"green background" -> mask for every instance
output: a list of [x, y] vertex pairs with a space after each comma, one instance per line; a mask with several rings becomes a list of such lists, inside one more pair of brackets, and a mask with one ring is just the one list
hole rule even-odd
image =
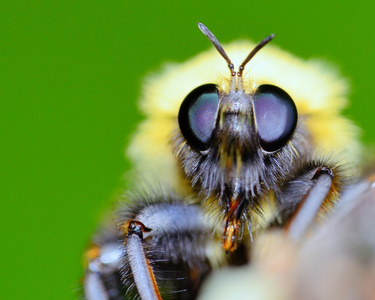
[[369, 144], [375, 142], [374, 121], [374, 33], [375, 23], [373, 2], [347, 1], [188, 1], [100, 1], [96, 0], [84, 1], [2, 1], [0, 5], [0, 76], [1, 188], [0, 265], [1, 299], [75, 299], [79, 297], [78, 283], [82, 275], [82, 254], [101, 217], [122, 185], [122, 175], [128, 167], [123, 155], [125, 145], [140, 116], [135, 105], [144, 73], [158, 69], [164, 61], [182, 61], [210, 47], [209, 41], [197, 30], [196, 21], [204, 22], [223, 42], [248, 37], [258, 41], [273, 32], [277, 34], [274, 43], [304, 58], [320, 57], [334, 62], [351, 83], [351, 105], [345, 113], [363, 128], [363, 140]]

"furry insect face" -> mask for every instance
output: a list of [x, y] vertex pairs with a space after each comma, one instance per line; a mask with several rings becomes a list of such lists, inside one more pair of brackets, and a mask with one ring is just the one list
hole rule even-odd
[[246, 93], [243, 89], [235, 88], [227, 92], [220, 90], [213, 84], [207, 84], [194, 89], [185, 99], [181, 106], [178, 117], [180, 130], [175, 139], [175, 147], [178, 157], [182, 163], [185, 174], [192, 182], [207, 198], [216, 199], [225, 210], [223, 247], [228, 250], [235, 248], [234, 242], [242, 225], [247, 222], [251, 227], [251, 216], [248, 209], [261, 211], [260, 200], [271, 190], [280, 193], [280, 183], [286, 179], [295, 161], [305, 158], [308, 153], [308, 137], [302, 123], [297, 125], [297, 111], [293, 100], [284, 90], [272, 85], [262, 85], [256, 88], [254, 92]]
[[[295, 159], [301, 156], [306, 152], [307, 144], [306, 140], [307, 136], [300, 127], [296, 129], [297, 117], [295, 106], [290, 97], [289, 107], [281, 107], [285, 104], [272, 103], [274, 95], [270, 94], [263, 97], [258, 95], [269, 86], [263, 86], [254, 94], [247, 94], [241, 91], [232, 91], [228, 94], [217, 91], [214, 96], [201, 93], [198, 97], [212, 97], [217, 104], [212, 115], [209, 111], [210, 125], [211, 129], [204, 138], [194, 133], [198, 129], [190, 129], [197, 124], [203, 127], [207, 121], [207, 106], [202, 105], [198, 109], [185, 103], [191, 101], [189, 94], [180, 108], [179, 120], [181, 132], [176, 137], [176, 150], [182, 162], [187, 176], [192, 179], [194, 184], [199, 183], [208, 194], [223, 195], [230, 185], [233, 193], [245, 192], [247, 197], [256, 197], [262, 189], [261, 181], [266, 189], [273, 187], [278, 178], [284, 178]], [[275, 133], [269, 130], [273, 127], [279, 131]], [[283, 91], [275, 87], [271, 87], [276, 90]], [[239, 180], [247, 184], [240, 184]], [[204, 112], [199, 112], [200, 108]]]

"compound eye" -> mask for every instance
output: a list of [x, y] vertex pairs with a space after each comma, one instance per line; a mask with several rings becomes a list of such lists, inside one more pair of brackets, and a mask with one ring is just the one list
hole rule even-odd
[[210, 146], [210, 141], [215, 125], [219, 102], [219, 94], [216, 85], [212, 84], [206, 84], [195, 89], [188, 94], [182, 103], [179, 112], [178, 119], [181, 132], [189, 144], [198, 151], [206, 151]]
[[294, 102], [290, 96], [283, 90], [273, 85], [260, 85], [254, 95], [254, 102], [255, 120], [260, 143], [261, 147], [266, 151], [271, 152], [280, 149], [291, 137], [295, 129], [297, 122], [297, 110]]

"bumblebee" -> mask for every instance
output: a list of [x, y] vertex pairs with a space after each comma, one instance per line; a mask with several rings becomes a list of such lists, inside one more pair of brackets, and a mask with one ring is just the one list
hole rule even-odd
[[134, 165], [133, 173], [142, 178], [138, 187], [125, 193], [115, 214], [115, 220], [97, 235], [87, 253], [87, 267], [84, 283], [85, 299], [195, 299], [202, 290], [201, 286], [212, 271], [227, 266], [246, 265], [254, 260], [252, 253], [263, 236], [272, 229], [279, 229], [288, 240], [297, 243], [305, 239], [333, 208], [345, 190], [356, 181], [361, 150], [357, 127], [340, 113], [347, 103], [347, 83], [332, 68], [319, 61], [304, 61], [268, 44], [274, 38], [272, 34], [256, 45], [243, 41], [223, 46], [206, 26], [199, 23], [199, 28], [215, 47], [211, 50], [203, 53], [182, 64], [166, 66], [160, 75], [151, 76], [146, 81], [140, 106], [146, 118], [139, 126], [126, 152]]

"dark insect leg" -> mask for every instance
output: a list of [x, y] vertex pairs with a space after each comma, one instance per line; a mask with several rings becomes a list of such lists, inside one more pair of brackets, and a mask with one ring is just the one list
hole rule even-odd
[[129, 263], [134, 280], [139, 294], [141, 299], [150, 300], [161, 300], [161, 297], [159, 289], [155, 279], [154, 273], [150, 264], [150, 262], [146, 255], [143, 243], [143, 233], [151, 231], [151, 229], [147, 228], [140, 222], [136, 221], [132, 221], [129, 226], [126, 242], [124, 244], [124, 249], [127, 254], [129, 259]]
[[331, 168], [321, 166], [323, 167], [315, 167], [298, 176], [284, 185], [281, 196], [280, 215], [282, 220], [280, 223], [285, 225], [285, 230], [290, 237], [294, 240], [299, 240], [305, 235], [309, 227], [314, 221], [322, 207], [330, 205], [330, 199], [338, 184], [334, 173]]
[[[120, 227], [126, 237], [122, 249], [121, 265], [120, 267], [127, 293], [138, 295], [142, 300], [165, 299], [195, 299], [201, 284], [211, 269], [210, 259], [216, 260], [207, 255], [209, 247], [213, 247], [212, 229], [208, 226], [201, 208], [197, 205], [186, 204], [183, 199], [173, 195], [157, 196], [153, 193], [147, 196], [143, 195], [136, 201], [131, 201], [134, 205], [125, 205], [120, 212]], [[216, 241], [216, 247], [220, 247], [220, 242]]]
[[106, 228], [106, 230], [100, 233], [95, 239], [96, 240], [90, 249], [86, 252], [87, 266], [84, 281], [84, 289], [85, 299], [90, 300], [120, 300], [124, 299], [125, 293], [119, 269], [122, 243], [120, 240], [120, 235], [115, 233], [118, 231], [114, 228]]
[[89, 300], [108, 300], [131, 299], [153, 300], [162, 299], [196, 299], [200, 285], [211, 270], [211, 262], [220, 260], [213, 255], [208, 256], [208, 253], [215, 253], [214, 247], [220, 248], [220, 241], [213, 239], [212, 230], [199, 206], [185, 203], [183, 198], [177, 196], [172, 193], [162, 194], [148, 192], [135, 195], [126, 200], [133, 204], [124, 204], [119, 210], [118, 226], [103, 229], [94, 240], [93, 245], [87, 253], [87, 267], [84, 282], [85, 298]]
[[319, 175], [314, 185], [304, 200], [300, 204], [296, 212], [289, 223], [287, 229], [289, 236], [294, 240], [298, 240], [303, 237], [307, 230], [310, 224], [312, 223], [316, 216], [323, 203], [327, 197], [332, 185], [332, 175], [325, 173]]

